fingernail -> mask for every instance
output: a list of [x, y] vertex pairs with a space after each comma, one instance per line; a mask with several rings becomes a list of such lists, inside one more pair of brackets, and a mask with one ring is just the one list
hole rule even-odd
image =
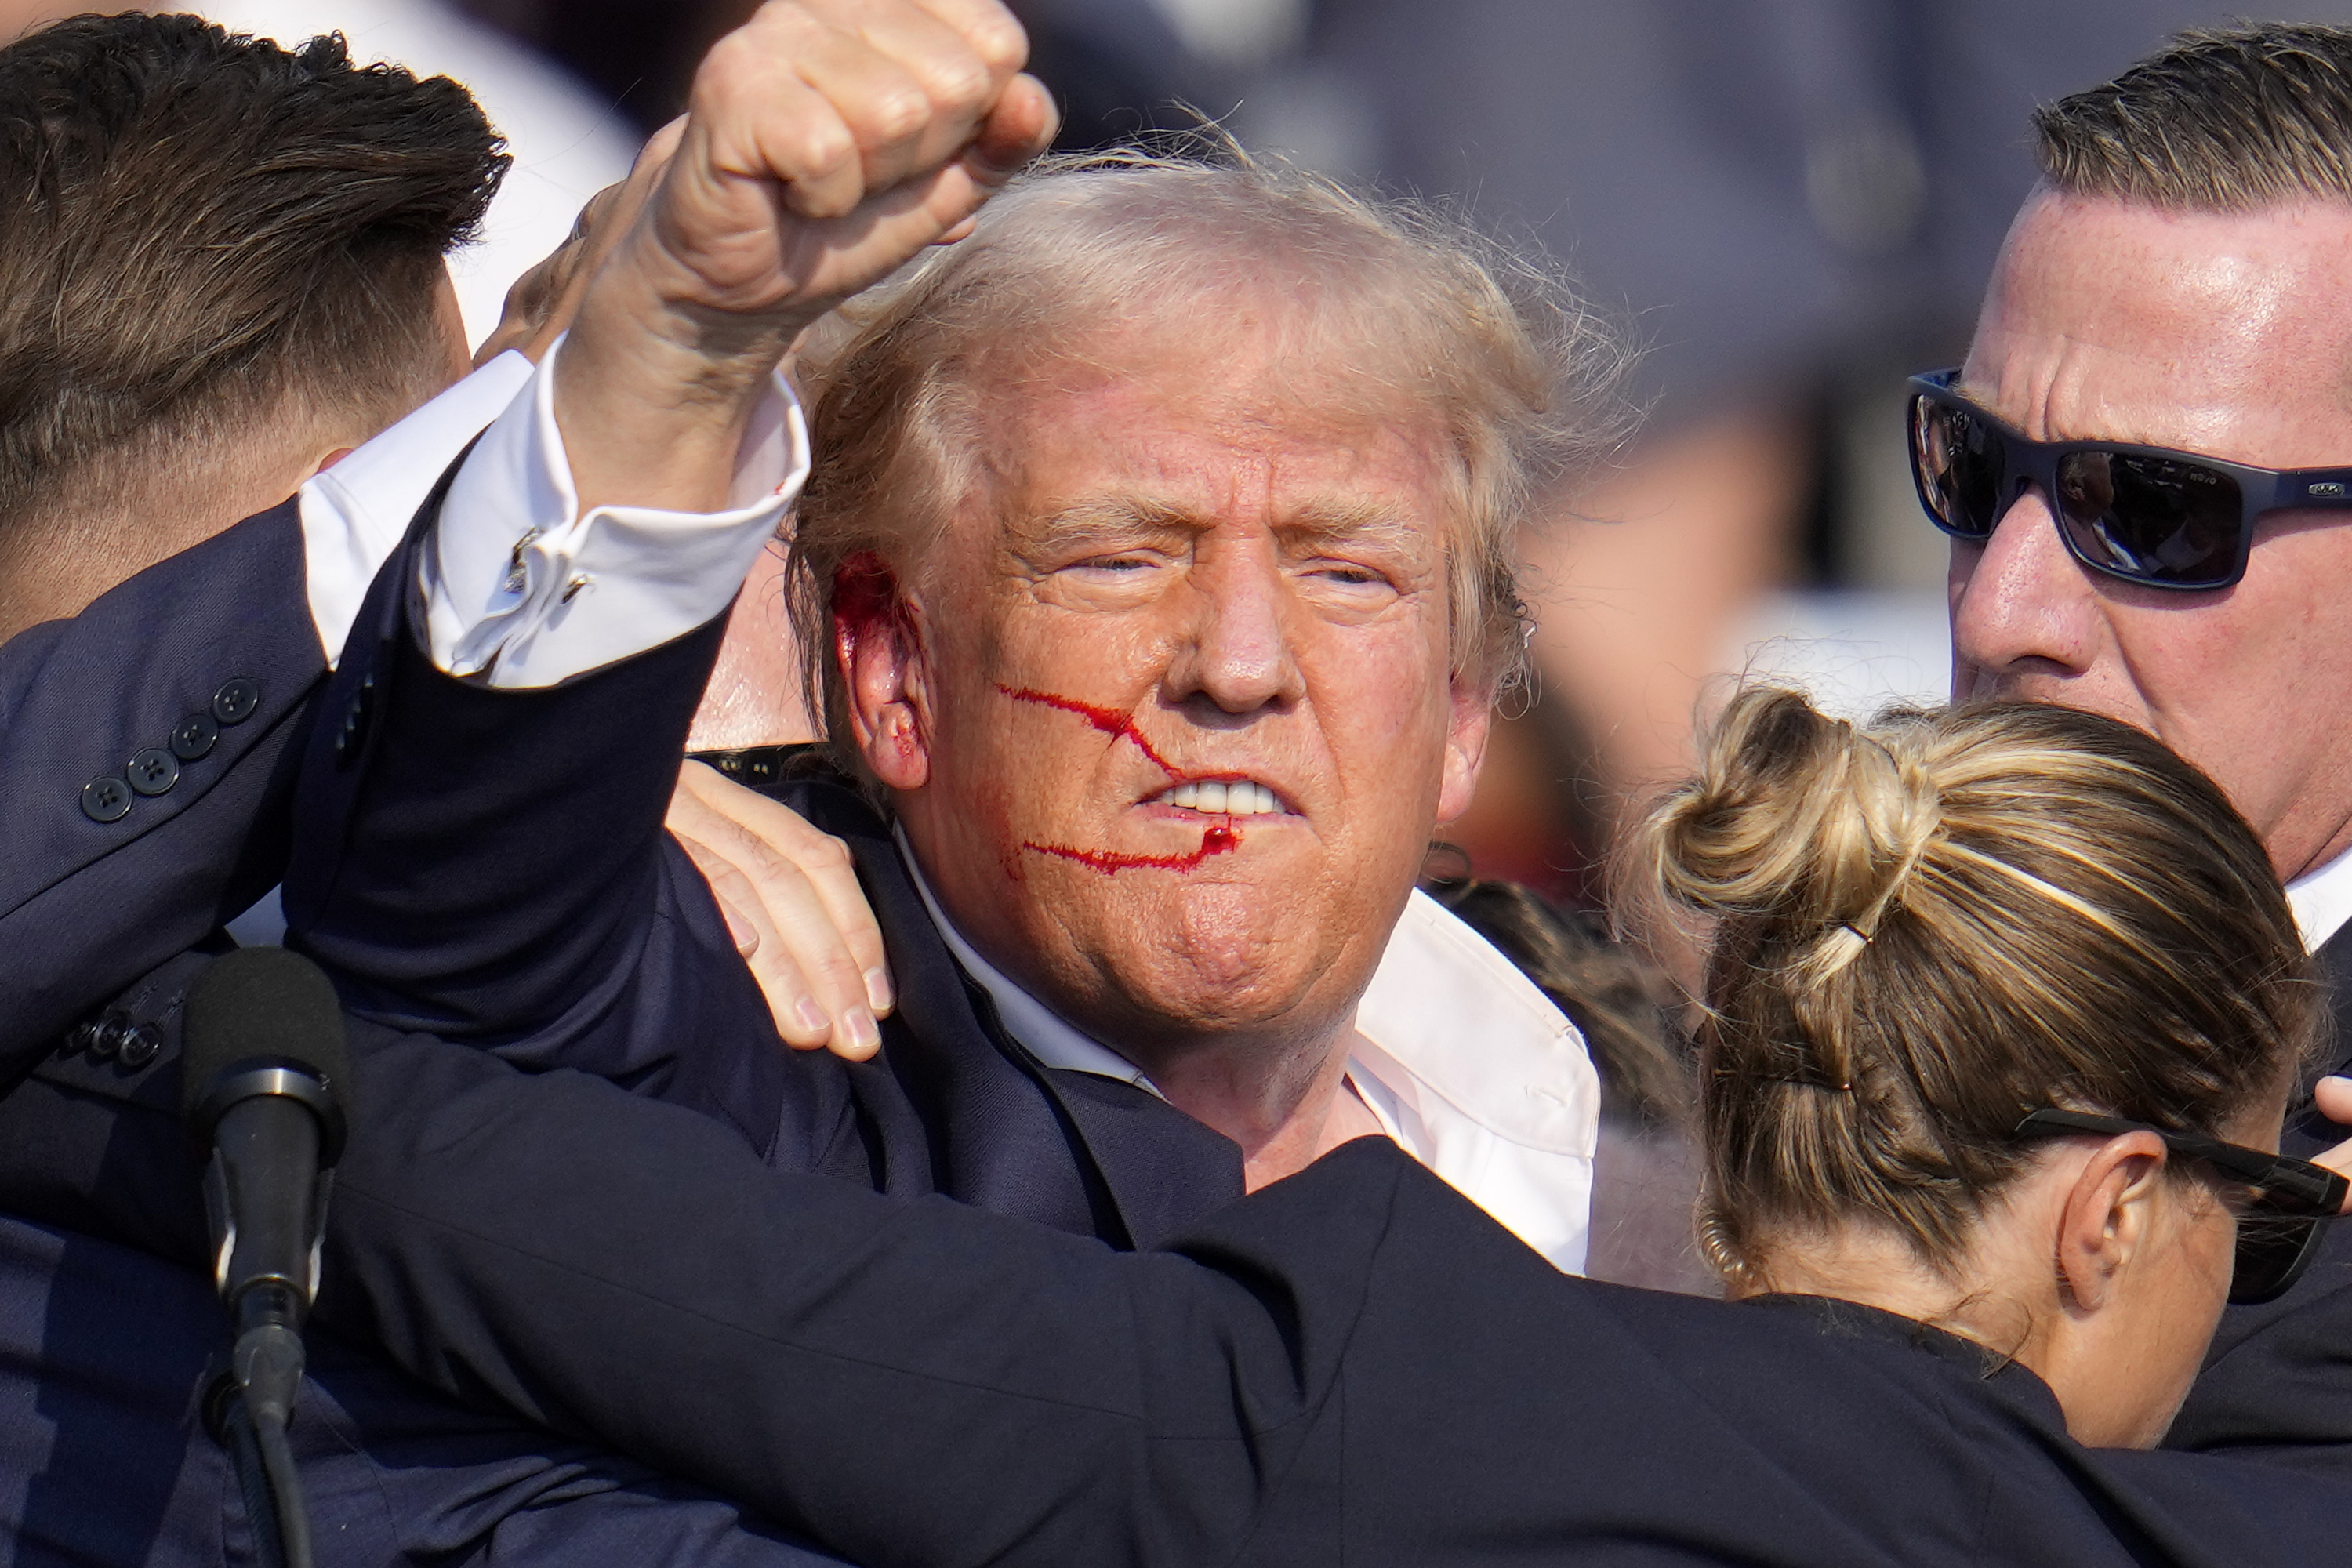
[[893, 996], [887, 968], [876, 967], [864, 972], [863, 977], [870, 1005], [877, 1015], [886, 1013], [893, 1007]]
[[844, 1020], [852, 1043], [862, 1051], [869, 1051], [878, 1047], [881, 1038], [878, 1026], [873, 1016], [865, 1009], [851, 1008]]
[[811, 998], [804, 997], [799, 1000], [795, 1010], [798, 1020], [804, 1028], [817, 1033], [829, 1032], [830, 1021], [824, 1010]]

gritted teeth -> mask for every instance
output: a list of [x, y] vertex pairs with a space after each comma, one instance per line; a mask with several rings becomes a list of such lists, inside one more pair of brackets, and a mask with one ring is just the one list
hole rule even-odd
[[1189, 781], [1176, 784], [1150, 798], [1150, 804], [1160, 804], [1207, 814], [1239, 816], [1286, 812], [1288, 808], [1271, 788], [1249, 780], [1221, 780], [1213, 781]]

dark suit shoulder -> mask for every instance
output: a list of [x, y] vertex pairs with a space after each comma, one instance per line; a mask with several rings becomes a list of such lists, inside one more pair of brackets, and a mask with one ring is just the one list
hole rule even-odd
[[[1444, 1516], [1612, 1560], [1831, 1563], [2195, 1563], [2322, 1562], [2313, 1544], [2346, 1499], [2280, 1468], [2209, 1461], [2175, 1470], [2082, 1448], [2067, 1436], [2063, 1409], [2039, 1378], [1962, 1339], [1859, 1304], [1807, 1298], [1735, 1303], [1608, 1285], [1560, 1275], [1434, 1177], [1391, 1152], [1394, 1202], [1347, 1354], [1350, 1532], [1418, 1542], [1425, 1561], [1454, 1561], [1469, 1542], [1442, 1534]], [[1308, 1273], [1318, 1248], [1305, 1205], [1278, 1223], [1286, 1283], [1339, 1300]], [[1299, 1191], [1328, 1202], [1328, 1186]]]
[[14, 1076], [84, 1010], [212, 930], [276, 882], [285, 858], [283, 819], [291, 787], [289, 751], [325, 668], [307, 602], [299, 509], [290, 501], [136, 574], [71, 619], [34, 628], [0, 647], [0, 792], [11, 804], [6, 855], [0, 857], [0, 942], [10, 957], [0, 975], [0, 1075]]
[[[2167, 1437], [2167, 1447], [2248, 1456], [2352, 1480], [2352, 1226], [2338, 1223], [2323, 1229], [2318, 1258], [2289, 1293], [2272, 1302], [2227, 1309], [2204, 1367]], [[2336, 1023], [2336, 1037], [2325, 1062], [2337, 1071], [2352, 1054], [2352, 924], [2338, 930], [2315, 955]], [[2281, 1142], [2284, 1152], [2312, 1159], [2340, 1140], [2344, 1132], [2306, 1102], [2291, 1110]]]

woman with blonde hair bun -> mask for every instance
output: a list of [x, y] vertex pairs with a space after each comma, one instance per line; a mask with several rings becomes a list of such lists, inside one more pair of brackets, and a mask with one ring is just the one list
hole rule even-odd
[[[831, 1550], [866, 1563], [1362, 1564], [1610, 1563], [2177, 1565], [2341, 1564], [2352, 1489], [2276, 1449], [2245, 1458], [2156, 1450], [2228, 1298], [2286, 1289], [2318, 1222], [2346, 1207], [2343, 1176], [2272, 1152], [2321, 1015], [2289, 909], [2252, 833], [2210, 782], [2147, 736], [2093, 715], [2018, 705], [1895, 714], [1862, 728], [1825, 718], [1795, 694], [1753, 689], [1732, 702], [1698, 771], [1651, 819], [1645, 859], [1668, 903], [1710, 928], [1701, 1061], [1706, 1238], [1735, 1300], [1655, 1293], [1563, 1276], [1385, 1139], [1357, 1139], [1153, 1253], [1128, 1254], [929, 1199], [912, 1204], [766, 1167], [730, 1129], [572, 1073], [523, 1077], [488, 1056], [410, 1036], [362, 1053], [359, 1119], [339, 1170], [321, 1312], [445, 1389], [566, 1426], [719, 1489]], [[546, 1222], [585, 1192], [658, 1229], [622, 1247]], [[710, 1300], [766, 1303], [755, 1321], [709, 1321]], [[596, 1121], [539, 1108], [581, 1095], [606, 1101]]]
[[[1822, 716], [1798, 693], [1752, 688], [1727, 705], [1696, 776], [1660, 803], [1646, 827], [1647, 860], [1664, 902], [1711, 922], [1702, 1028], [1703, 1244], [1738, 1296], [1784, 1293], [1861, 1300], [1958, 1333], [2044, 1373], [2084, 1442], [2147, 1446], [2160, 1438], [2193, 1376], [2225, 1300], [2266, 1300], [2289, 1286], [2310, 1255], [2309, 1199], [2334, 1190], [2295, 1162], [2271, 1165], [2286, 1096], [2326, 1016], [2290, 910], [2256, 838], [2205, 777], [2139, 731], [2051, 706], [2007, 705], [1890, 713], [1864, 729]], [[2217, 1155], [2215, 1142], [2254, 1146], [2254, 1154]]]

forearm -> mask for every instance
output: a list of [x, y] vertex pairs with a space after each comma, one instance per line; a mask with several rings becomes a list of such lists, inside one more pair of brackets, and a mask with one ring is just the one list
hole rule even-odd
[[645, 1072], [694, 1018], [668, 1019], [650, 997], [688, 1005], [709, 994], [712, 982], [698, 967], [742, 969], [714, 914], [679, 900], [700, 891], [666, 871], [663, 821], [690, 716], [722, 630], [718, 622], [647, 654], [558, 687], [506, 691], [438, 670], [401, 618], [379, 642], [352, 650], [329, 695], [328, 713], [363, 710], [356, 743], [337, 749], [343, 733], [323, 734], [304, 763], [297, 818], [300, 829], [286, 887], [290, 942], [327, 965], [357, 1014], [398, 1029], [426, 1029], [467, 1043], [503, 1046], [529, 1039], [535, 1066], [562, 1062], [621, 1077]]
[[361, 1121], [339, 1174], [323, 1313], [376, 1339], [426, 1382], [600, 1440], [736, 1498], [862, 1562], [1192, 1562], [1228, 1557], [1335, 1382], [1340, 1335], [1299, 1329], [1295, 1310], [1348, 1321], [1383, 1222], [1377, 1181], [1331, 1208], [1319, 1252], [1337, 1288], [1299, 1305], [1285, 1264], [1247, 1244], [1227, 1249], [1223, 1271], [1166, 1255], [1130, 1256], [935, 1200], [897, 1203], [824, 1178], [776, 1175], [706, 1121], [567, 1073], [523, 1077], [478, 1056], [408, 1038], [362, 1051], [362, 1103], [399, 1110]]

